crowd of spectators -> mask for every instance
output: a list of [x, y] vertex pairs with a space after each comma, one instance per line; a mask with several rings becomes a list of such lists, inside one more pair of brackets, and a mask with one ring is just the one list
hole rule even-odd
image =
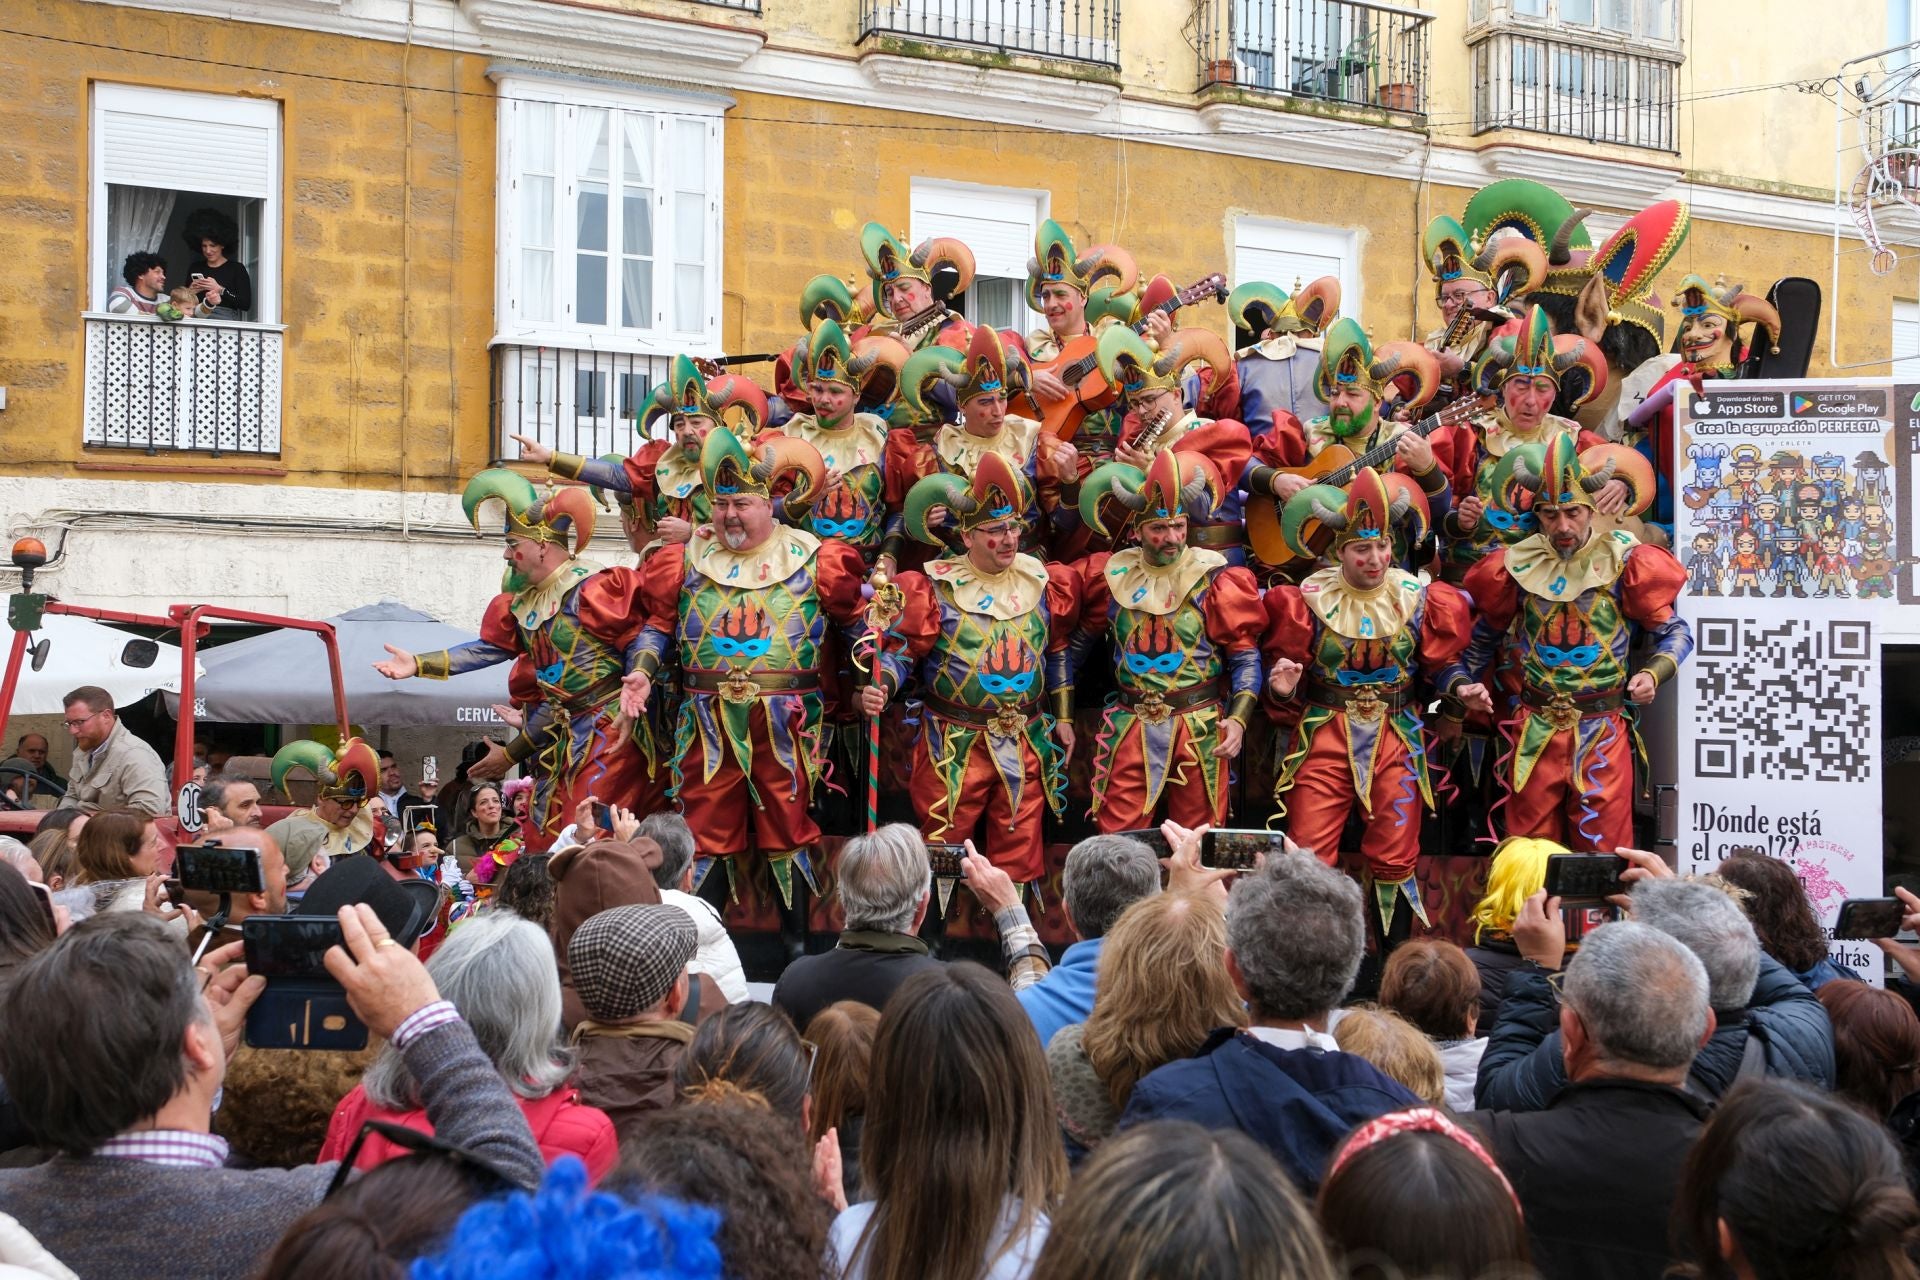
[[[927, 850], [912, 827], [886, 826], [846, 841], [833, 865], [844, 928], [834, 949], [791, 962], [766, 1001], [756, 1000], [720, 911], [694, 887], [699, 835], [670, 815], [567, 835], [551, 854], [515, 858], [483, 907], [448, 925], [443, 903], [365, 855], [325, 862], [297, 819], [258, 827], [260, 796], [214, 781], [222, 841], [260, 852], [264, 893], [156, 895], [165, 850], [150, 815], [125, 806], [48, 815], [42, 833], [0, 857], [0, 1275], [341, 1277], [726, 1276], [760, 1280], [1266, 1280], [1915, 1277], [1920, 1224], [1913, 1188], [1920, 1129], [1920, 1022], [1909, 999], [1830, 962], [1791, 866], [1741, 853], [1713, 875], [1682, 880], [1654, 855], [1630, 852], [1629, 890], [1605, 924], [1544, 894], [1545, 850], [1512, 840], [1497, 851], [1467, 949], [1432, 934], [1394, 948], [1364, 999], [1355, 989], [1370, 948], [1361, 886], [1305, 852], [1278, 855], [1237, 876], [1200, 866], [1196, 834], [1168, 825], [1169, 859], [1124, 836], [1094, 836], [1069, 851], [1060, 888], [1073, 941], [1056, 960], [1039, 942], [1016, 887], [982, 858], [965, 860], [966, 890], [1000, 934], [999, 972], [925, 940], [935, 888]], [[369, 1039], [366, 1048], [296, 1049], [242, 1043], [271, 980], [245, 966], [244, 921], [289, 912], [340, 927], [324, 968]], [[468, 831], [489, 836], [499, 793], [474, 783]]]

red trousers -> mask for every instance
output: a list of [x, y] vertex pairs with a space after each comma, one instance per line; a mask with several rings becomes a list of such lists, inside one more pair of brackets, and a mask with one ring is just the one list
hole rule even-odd
[[1503, 826], [1505, 835], [1550, 839], [1575, 852], [1594, 851], [1610, 853], [1618, 847], [1633, 847], [1634, 743], [1622, 716], [1609, 715], [1611, 733], [1602, 731], [1576, 779], [1573, 758], [1576, 730], [1556, 732], [1530, 771], [1525, 787], [1508, 795]]
[[1108, 764], [1100, 806], [1093, 816], [1100, 832], [1109, 833], [1157, 826], [1159, 821], [1171, 820], [1191, 830], [1203, 825], [1222, 826], [1227, 820], [1230, 761], [1218, 760], [1215, 784], [1209, 791], [1201, 766], [1201, 755], [1212, 750], [1218, 740], [1196, 741], [1181, 717], [1174, 717], [1171, 767], [1153, 808], [1147, 806], [1147, 768], [1143, 757], [1142, 726], [1130, 725]]
[[[1342, 832], [1358, 800], [1343, 720], [1338, 716], [1320, 726], [1284, 800], [1287, 807], [1287, 833], [1296, 843], [1312, 850], [1328, 866], [1338, 865]], [[1378, 881], [1396, 882], [1413, 875], [1418, 851], [1423, 803], [1409, 753], [1399, 738], [1383, 723], [1370, 790], [1371, 815], [1366, 819], [1360, 850], [1370, 874]]]
[[[953, 795], [935, 766], [924, 730], [915, 743], [909, 793], [926, 840], [932, 843], [960, 843], [976, 837], [976, 849], [1019, 883], [1041, 879], [1044, 873], [1042, 821], [1046, 808], [1041, 762], [1031, 746], [1023, 740], [1015, 742], [1025, 771], [1017, 807], [990, 756], [989, 737], [984, 731], [975, 735], [958, 789]], [[984, 819], [984, 831], [975, 836]]]
[[810, 796], [802, 779], [782, 765], [767, 738], [765, 699], [752, 708], [750, 726], [753, 736], [751, 783], [758, 800], [749, 792], [748, 777], [739, 767], [730, 744], [720, 742], [718, 767], [710, 780], [704, 780], [709, 761], [698, 732], [681, 762], [680, 810], [699, 840], [699, 852], [704, 856], [727, 856], [749, 848], [749, 819], [752, 826], [752, 847], [769, 854], [785, 854], [816, 845], [821, 832], [808, 811]]

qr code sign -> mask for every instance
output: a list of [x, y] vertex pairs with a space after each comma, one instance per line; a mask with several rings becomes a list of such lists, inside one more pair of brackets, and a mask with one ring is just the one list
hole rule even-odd
[[1735, 779], [1755, 778], [1787, 782], [1865, 782], [1874, 777], [1872, 706], [1878, 692], [1873, 688], [1871, 623], [1862, 621], [1792, 619], [1775, 622], [1720, 617], [1693, 622], [1697, 645], [1689, 671], [1695, 697], [1693, 739], [1696, 776]]

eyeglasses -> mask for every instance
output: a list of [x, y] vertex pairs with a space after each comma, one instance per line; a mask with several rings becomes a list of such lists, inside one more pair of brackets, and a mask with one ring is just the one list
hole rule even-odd
[[70, 732], [75, 732], [82, 726], [101, 715], [106, 713], [106, 708], [99, 711], [92, 712], [87, 716], [73, 720], [63, 720], [62, 724]]
[[330, 1199], [343, 1187], [354, 1171], [356, 1162], [363, 1146], [370, 1134], [376, 1134], [411, 1154], [444, 1159], [473, 1175], [489, 1193], [509, 1188], [514, 1184], [483, 1157], [426, 1133], [387, 1121], [367, 1120], [361, 1127], [336, 1170], [323, 1199]]

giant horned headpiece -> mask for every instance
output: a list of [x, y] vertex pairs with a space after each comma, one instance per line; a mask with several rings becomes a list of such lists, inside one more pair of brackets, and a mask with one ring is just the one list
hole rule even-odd
[[1628, 218], [1599, 248], [1583, 258], [1573, 249], [1549, 252], [1549, 274], [1541, 290], [1548, 294], [1580, 298], [1590, 286], [1603, 296], [1605, 325], [1631, 324], [1647, 332], [1658, 344], [1664, 340], [1666, 320], [1661, 300], [1652, 292], [1653, 283], [1685, 242], [1690, 229], [1689, 207], [1676, 199], [1656, 203]]
[[273, 755], [270, 766], [270, 776], [273, 787], [284, 792], [287, 776], [296, 768], [303, 768], [313, 775], [319, 797], [339, 799], [367, 799], [378, 793], [379, 763], [375, 750], [358, 736], [348, 737], [337, 749], [315, 740], [299, 740], [285, 744]]
[[1184, 515], [1196, 520], [1209, 520], [1224, 500], [1224, 484], [1215, 466], [1201, 454], [1167, 448], [1157, 453], [1146, 471], [1124, 463], [1107, 462], [1094, 469], [1080, 488], [1079, 509], [1086, 524], [1101, 536], [1112, 536], [1120, 530], [1110, 527], [1107, 517], [1117, 508], [1125, 514], [1120, 527], [1150, 520], [1168, 520]]
[[1228, 314], [1237, 327], [1249, 331], [1257, 340], [1266, 332], [1314, 337], [1320, 335], [1338, 316], [1341, 294], [1338, 278], [1327, 275], [1297, 288], [1291, 296], [1273, 284], [1256, 281], [1243, 283], [1232, 291], [1226, 302]]
[[1221, 337], [1205, 329], [1183, 329], [1172, 332], [1164, 350], [1157, 352], [1129, 327], [1115, 324], [1101, 334], [1096, 351], [1098, 365], [1103, 376], [1129, 398], [1147, 390], [1179, 390], [1188, 366], [1204, 361], [1212, 370], [1217, 384], [1231, 372], [1231, 360]]
[[916, 482], [909, 491], [902, 506], [906, 531], [918, 541], [933, 545], [944, 545], [940, 534], [927, 526], [927, 516], [934, 506], [946, 507], [950, 523], [963, 534], [995, 521], [1011, 520], [1022, 523], [1033, 504], [1033, 489], [1023, 472], [1001, 454], [987, 452], [978, 460], [971, 477], [946, 472], [934, 473]]
[[1496, 394], [1507, 381], [1517, 377], [1546, 377], [1565, 392], [1575, 407], [1589, 402], [1607, 386], [1608, 366], [1597, 345], [1574, 335], [1555, 335], [1546, 309], [1536, 304], [1529, 307], [1517, 332], [1493, 339], [1474, 368], [1474, 387], [1479, 394]]
[[[1374, 349], [1363, 328], [1349, 317], [1337, 320], [1327, 332], [1315, 378], [1315, 391], [1324, 402], [1343, 386], [1360, 385], [1371, 393], [1376, 402], [1386, 398], [1390, 387], [1407, 393], [1402, 403], [1416, 409], [1431, 400], [1443, 381], [1437, 356], [1421, 344], [1408, 341], [1390, 341]], [[1411, 378], [1411, 389], [1400, 380]]]
[[822, 274], [811, 278], [803, 288], [799, 303], [799, 317], [803, 331], [812, 332], [822, 320], [831, 320], [845, 328], [856, 327], [872, 318], [871, 308], [857, 299], [851, 286], [845, 281], [831, 274]]
[[875, 312], [897, 320], [907, 318], [893, 315], [885, 303], [884, 288], [888, 282], [903, 279], [920, 280], [932, 287], [935, 275], [943, 266], [957, 273], [958, 281], [943, 294], [935, 289], [935, 298], [952, 297], [964, 292], [971, 285], [975, 272], [975, 261], [971, 250], [958, 239], [947, 237], [929, 238], [910, 251], [879, 222], [868, 222], [861, 233], [861, 250], [871, 282], [871, 295]]
[[791, 364], [794, 380], [802, 387], [812, 381], [835, 382], [856, 388], [865, 402], [882, 402], [893, 397], [899, 386], [899, 378], [910, 355], [905, 346], [892, 336], [872, 334], [850, 342], [843, 327], [833, 319], [824, 319], [794, 347]]
[[1308, 561], [1350, 542], [1374, 540], [1391, 541], [1396, 526], [1411, 517], [1415, 522], [1410, 542], [1425, 536], [1431, 512], [1419, 488], [1395, 472], [1385, 476], [1371, 468], [1361, 468], [1345, 490], [1329, 485], [1310, 485], [1288, 499], [1282, 511], [1282, 535], [1291, 550]]
[[1610, 481], [1619, 480], [1630, 490], [1627, 514], [1637, 515], [1646, 510], [1654, 498], [1656, 482], [1651, 463], [1636, 450], [1620, 445], [1596, 445], [1581, 453], [1574, 433], [1565, 432], [1509, 450], [1496, 467], [1490, 482], [1495, 496], [1532, 494], [1532, 507], [1581, 505], [1592, 507], [1594, 495]]
[[1765, 299], [1745, 292], [1742, 285], [1727, 286], [1723, 280], [1711, 285], [1698, 274], [1688, 274], [1680, 283], [1673, 305], [1687, 318], [1705, 314], [1717, 315], [1724, 320], [1737, 358], [1741, 347], [1740, 330], [1743, 325], [1751, 323], [1767, 333], [1771, 352], [1777, 353], [1781, 329], [1781, 320], [1777, 309]]
[[790, 511], [802, 508], [817, 496], [825, 481], [825, 465], [817, 449], [804, 441], [777, 433], [753, 444], [745, 443], [725, 425], [715, 427], [704, 439], [699, 460], [704, 484], [711, 497], [744, 494], [772, 499], [778, 493], [786, 498]]
[[998, 392], [1010, 396], [1029, 387], [1028, 369], [1017, 350], [1010, 352], [994, 328], [976, 324], [966, 353], [938, 345], [922, 349], [907, 360], [900, 374], [901, 393], [911, 409], [923, 418], [939, 411], [937, 406], [928, 404], [927, 396], [935, 382], [948, 385], [957, 403], [962, 405], [976, 396]]
[[743, 375], [725, 374], [708, 381], [691, 358], [677, 354], [671, 361], [667, 381], [656, 386], [641, 416], [641, 427], [647, 429], [662, 416], [679, 415], [705, 417], [717, 424], [724, 423], [729, 410], [740, 409], [753, 434], [765, 427], [769, 417], [769, 407], [765, 391]]
[[462, 496], [462, 509], [477, 532], [484, 532], [483, 522], [502, 519], [506, 536], [527, 538], [537, 542], [565, 544], [569, 535], [573, 538], [572, 553], [576, 555], [590, 542], [595, 525], [595, 504], [587, 489], [571, 485], [541, 493], [526, 477], [505, 468], [491, 468], [478, 473], [467, 485]]
[[1113, 244], [1092, 245], [1084, 255], [1077, 254], [1072, 240], [1056, 221], [1049, 219], [1042, 223], [1035, 237], [1034, 256], [1029, 260], [1026, 290], [1027, 303], [1035, 311], [1041, 310], [1040, 289], [1048, 284], [1065, 284], [1087, 297], [1096, 285], [1106, 282], [1113, 293], [1129, 294], [1138, 283], [1139, 271], [1133, 256]]

